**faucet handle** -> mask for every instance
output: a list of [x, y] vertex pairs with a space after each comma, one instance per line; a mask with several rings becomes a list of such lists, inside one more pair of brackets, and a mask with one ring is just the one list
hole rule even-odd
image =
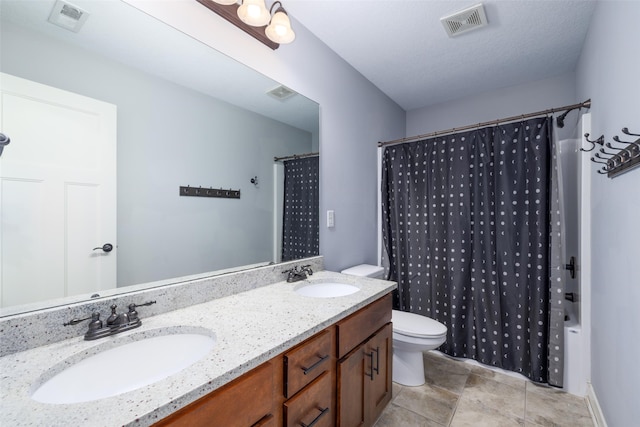
[[138, 320], [138, 313], [136, 310], [137, 307], [146, 306], [148, 306], [156, 303], [155, 299], [154, 301], [150, 301], [140, 304], [136, 304], [132, 303], [128, 305], [129, 312], [128, 313], [128, 317], [130, 322], [137, 322]]
[[295, 278], [298, 273], [298, 272], [297, 268], [293, 268], [286, 270], [282, 271], [283, 274], [287, 274], [287, 282], [291, 282], [295, 281]]
[[156, 301], [154, 300], [139, 304], [131, 304], [128, 306], [131, 310], [132, 306], [134, 309], [138, 307], [145, 306], [149, 306], [156, 303]]
[[90, 319], [92, 320], [89, 325], [89, 329], [98, 329], [102, 327], [102, 321], [98, 318], [100, 318], [100, 313], [98, 312], [93, 312], [91, 316], [81, 319], [75, 318], [69, 321], [70, 322], [63, 323], [63, 326], [66, 326], [75, 325], [82, 322]]

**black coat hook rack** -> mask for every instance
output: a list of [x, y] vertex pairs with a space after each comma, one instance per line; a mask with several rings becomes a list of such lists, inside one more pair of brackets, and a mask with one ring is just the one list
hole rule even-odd
[[[617, 135], [612, 138], [617, 144], [626, 144], [623, 146], [617, 146], [610, 143], [604, 143], [604, 134], [595, 140], [590, 140], [588, 133], [584, 135], [586, 141], [591, 144], [591, 148], [587, 149], [581, 148], [581, 151], [590, 152], [594, 150], [598, 144], [602, 147], [590, 159], [595, 163], [605, 165], [597, 171], [599, 174], [606, 175], [611, 179], [634, 168], [640, 166], [640, 138], [638, 138], [634, 141], [626, 141], [621, 139]], [[640, 134], [630, 132], [626, 126], [621, 131], [628, 136], [639, 137]], [[605, 147], [609, 149], [614, 151], [606, 151]]]
[[206, 197], [225, 198], [240, 199], [240, 190], [225, 189], [201, 188], [203, 187], [180, 186], [179, 191], [179, 196]]

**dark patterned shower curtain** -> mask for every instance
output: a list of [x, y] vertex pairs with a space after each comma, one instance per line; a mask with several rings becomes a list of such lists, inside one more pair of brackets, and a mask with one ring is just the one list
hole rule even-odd
[[399, 282], [394, 301], [395, 308], [428, 316], [448, 326], [447, 342], [440, 349], [451, 356], [474, 359], [485, 364], [521, 373], [536, 382], [548, 382], [549, 276], [549, 201], [550, 155], [552, 124], [548, 117], [519, 122], [387, 147], [382, 160], [383, 237], [389, 263], [389, 278]]
[[288, 160], [284, 162], [284, 197], [283, 218], [282, 261], [286, 261], [319, 255], [319, 160], [318, 156]]

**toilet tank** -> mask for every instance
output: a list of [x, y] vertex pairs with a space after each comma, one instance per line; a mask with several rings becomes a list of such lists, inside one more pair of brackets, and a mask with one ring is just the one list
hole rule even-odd
[[356, 276], [363, 277], [367, 277], [379, 279], [384, 279], [384, 268], [380, 266], [371, 265], [367, 264], [361, 264], [356, 266], [355, 266], [342, 270], [341, 273]]

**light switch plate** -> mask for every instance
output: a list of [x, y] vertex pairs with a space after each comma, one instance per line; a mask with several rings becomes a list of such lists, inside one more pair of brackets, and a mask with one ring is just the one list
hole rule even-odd
[[327, 227], [329, 228], [333, 228], [335, 225], [335, 214], [334, 210], [328, 210], [327, 213]]

